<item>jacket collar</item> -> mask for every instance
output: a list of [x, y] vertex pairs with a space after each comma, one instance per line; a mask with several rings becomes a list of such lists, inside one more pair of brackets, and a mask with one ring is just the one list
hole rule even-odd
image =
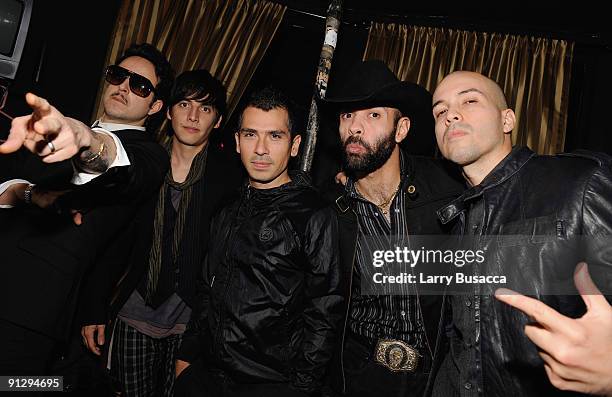
[[103, 122], [99, 119], [92, 124], [92, 128], [101, 128], [106, 130], [112, 132], [119, 130], [137, 130], [145, 132], [146, 128], [143, 126], [138, 126], [127, 124], [113, 123]]
[[536, 153], [527, 147], [521, 146], [515, 146], [511, 151], [484, 179], [479, 185], [473, 186], [468, 189], [460, 196], [448, 204], [437, 211], [438, 216], [442, 223], [446, 224], [456, 217], [458, 214], [467, 209], [467, 202], [481, 196], [487, 190], [503, 183], [517, 173]]
[[96, 128], [105, 130], [114, 134], [123, 142], [128, 143], [146, 141], [154, 141], [154, 137], [152, 133], [148, 133], [144, 127], [125, 124], [110, 123], [106, 123], [96, 120], [92, 125], [92, 129]]
[[252, 187], [249, 182], [248, 177], [241, 188], [241, 196], [246, 199], [259, 198], [269, 198], [276, 197], [290, 191], [299, 190], [312, 187], [312, 183], [310, 177], [304, 172], [297, 170], [289, 170], [290, 181], [280, 186], [268, 189], [257, 189]]

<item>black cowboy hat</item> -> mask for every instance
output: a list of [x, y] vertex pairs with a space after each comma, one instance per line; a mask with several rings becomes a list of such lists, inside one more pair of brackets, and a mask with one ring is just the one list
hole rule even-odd
[[433, 148], [434, 136], [434, 121], [432, 113], [432, 95], [423, 87], [415, 83], [400, 81], [384, 62], [378, 60], [358, 61], [346, 73], [335, 76], [337, 80], [332, 81], [328, 97], [320, 99], [320, 103], [329, 111], [337, 114], [344, 111], [350, 111], [379, 106], [398, 108], [403, 116], [409, 117], [411, 124], [409, 135], [420, 144], [428, 147], [416, 150], [420, 154], [430, 154]]

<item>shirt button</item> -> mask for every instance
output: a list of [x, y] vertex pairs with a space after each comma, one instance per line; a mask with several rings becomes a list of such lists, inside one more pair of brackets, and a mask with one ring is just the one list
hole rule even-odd
[[393, 211], [396, 213], [399, 213], [400, 212], [399, 208], [397, 208]]
[[472, 388], [472, 384], [470, 382], [466, 382], [464, 385], [464, 387], [466, 390], [470, 390]]
[[405, 317], [406, 314], [404, 310], [403, 309], [400, 313], [402, 317]]
[[175, 274], [176, 272], [177, 274], [180, 272], [179, 268], [176, 268], [175, 270]]
[[468, 299], [466, 299], [465, 305], [468, 307], [472, 306], [471, 305], [471, 301]]

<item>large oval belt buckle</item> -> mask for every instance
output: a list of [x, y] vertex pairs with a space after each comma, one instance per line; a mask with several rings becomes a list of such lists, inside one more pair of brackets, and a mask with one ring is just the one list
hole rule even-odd
[[377, 342], [375, 356], [375, 361], [391, 370], [395, 372], [403, 371], [410, 372], [414, 372], [416, 369], [420, 360], [421, 356], [417, 350], [405, 342], [400, 340], [382, 339]]

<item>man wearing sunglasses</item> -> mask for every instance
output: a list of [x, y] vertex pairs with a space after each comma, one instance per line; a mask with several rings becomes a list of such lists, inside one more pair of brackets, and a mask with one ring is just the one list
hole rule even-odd
[[[43, 163], [52, 163], [71, 159], [76, 171], [71, 182], [77, 185], [81, 185], [91, 181], [101, 174], [113, 168], [130, 165], [128, 153], [124, 147], [123, 141], [130, 143], [134, 137], [139, 141], [143, 138], [150, 140], [149, 136], [133, 132], [145, 131], [159, 114], [163, 107], [163, 97], [171, 88], [173, 72], [170, 65], [161, 53], [154, 47], [148, 44], [132, 45], [119, 60], [117, 65], [107, 66], [105, 73], [105, 79], [108, 84], [103, 93], [103, 114], [91, 129], [81, 122], [64, 116], [44, 99], [31, 94], [26, 95], [26, 100], [33, 110], [32, 115], [15, 118], [7, 141], [0, 145], [0, 154], [12, 153], [23, 147], [42, 158]], [[10, 180], [0, 186], [0, 205], [10, 205], [12, 200], [26, 198], [37, 201], [38, 195], [35, 187], [28, 183], [13, 184]], [[121, 138], [113, 132], [121, 131]], [[35, 170], [34, 175], [45, 170]]]
[[[42, 161], [29, 161], [27, 169], [19, 169], [18, 176], [25, 176], [23, 181], [9, 181], [0, 185], [0, 204], [17, 207], [1, 211], [0, 249], [4, 254], [0, 270], [0, 301], [12, 303], [0, 305], [0, 374], [46, 374], [50, 359], [59, 342], [66, 338], [74, 315], [81, 278], [94, 263], [109, 263], [108, 255], [120, 255], [121, 232], [130, 229], [134, 215], [159, 189], [168, 168], [168, 156], [162, 147], [156, 143], [145, 127], [153, 115], [161, 111], [173, 77], [172, 68], [163, 55], [149, 44], [131, 46], [120, 59], [116, 68], [107, 73], [107, 85], [102, 97], [104, 112], [93, 128], [64, 116], [44, 99], [29, 93], [26, 99], [34, 112], [30, 115], [15, 119], [6, 142], [0, 146], [0, 154], [19, 151], [1, 159], [5, 162], [21, 164], [20, 159], [27, 156], [22, 147], [40, 157]], [[76, 226], [69, 217], [52, 211], [44, 211], [32, 204], [43, 203], [46, 189], [58, 189], [57, 182], [46, 186], [41, 177], [46, 171], [45, 163], [56, 163], [70, 171], [71, 182], [60, 187], [70, 192], [51, 193], [59, 198], [56, 208], [82, 209], [82, 225]], [[42, 183], [36, 187], [28, 181]], [[119, 81], [121, 72], [126, 76]]]

